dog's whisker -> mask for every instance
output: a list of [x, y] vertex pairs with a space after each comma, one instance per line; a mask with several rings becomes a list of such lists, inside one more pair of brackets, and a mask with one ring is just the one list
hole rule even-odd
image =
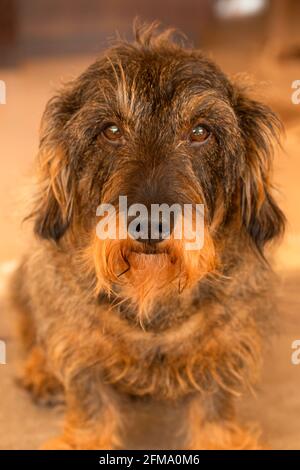
[[129, 271], [130, 270], [130, 266], [129, 265], [126, 269], [116, 276], [119, 278]]

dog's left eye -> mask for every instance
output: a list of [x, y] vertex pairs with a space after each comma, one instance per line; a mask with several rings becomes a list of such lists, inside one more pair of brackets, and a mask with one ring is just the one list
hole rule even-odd
[[106, 138], [108, 140], [112, 142], [117, 142], [121, 140], [122, 138], [122, 133], [119, 127], [115, 124], [110, 124], [103, 130], [103, 134]]
[[205, 127], [199, 124], [200, 125], [196, 125], [192, 130], [190, 134], [190, 138], [191, 142], [200, 143], [202, 143], [206, 141], [210, 135], [210, 131]]

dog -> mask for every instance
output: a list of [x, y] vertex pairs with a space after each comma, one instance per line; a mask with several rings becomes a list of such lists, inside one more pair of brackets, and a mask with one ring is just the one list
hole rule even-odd
[[[29, 218], [33, 222], [34, 238], [12, 280], [11, 296], [18, 313], [19, 330], [26, 357], [21, 383], [40, 402], [52, 404], [64, 398], [66, 409], [63, 433], [42, 445], [46, 449], [124, 449], [130, 419], [137, 410], [153, 409], [163, 419], [165, 414], [180, 413], [179, 427], [168, 428], [169, 447], [188, 449], [263, 449], [257, 434], [240, 424], [235, 411], [237, 395], [256, 382], [262, 355], [262, 344], [273, 322], [274, 306], [272, 287], [275, 278], [268, 259], [271, 244], [284, 233], [285, 217], [272, 195], [272, 158], [281, 130], [281, 123], [269, 107], [252, 98], [246, 84], [231, 80], [200, 52], [175, 40], [171, 30], [159, 31], [156, 25], [136, 26], [134, 42], [119, 40], [75, 80], [65, 86], [50, 100], [43, 115], [37, 167], [38, 184]], [[167, 238], [159, 230], [159, 237], [100, 239], [96, 233], [99, 203], [112, 205], [119, 213], [119, 196], [126, 196], [129, 205], [142, 204], [148, 208], [153, 204], [204, 205], [203, 246], [187, 251], [184, 238], [175, 240], [173, 224]]]

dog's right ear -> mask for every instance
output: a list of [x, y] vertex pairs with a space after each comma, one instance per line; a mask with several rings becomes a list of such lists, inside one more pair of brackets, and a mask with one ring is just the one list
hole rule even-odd
[[34, 204], [34, 209], [28, 218], [34, 218], [34, 231], [40, 237], [57, 241], [62, 237], [70, 225], [74, 209], [75, 191], [75, 176], [72, 170], [70, 158], [64, 134], [64, 128], [73, 113], [74, 102], [72, 94], [69, 90], [63, 92], [50, 100], [47, 105], [43, 116], [41, 126], [40, 147], [37, 161], [38, 183], [38, 190]]
[[279, 140], [279, 136], [282, 129], [281, 122], [269, 107], [250, 97], [245, 91], [236, 86], [235, 93], [235, 111], [239, 121], [245, 148], [245, 159], [239, 185], [239, 202], [242, 222], [255, 246], [261, 254], [266, 243], [282, 235], [284, 231], [285, 217], [274, 198], [272, 194], [272, 185], [271, 180], [273, 153], [273, 147]]

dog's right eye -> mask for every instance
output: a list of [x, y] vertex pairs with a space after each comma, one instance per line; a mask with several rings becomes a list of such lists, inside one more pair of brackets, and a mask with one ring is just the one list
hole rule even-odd
[[196, 143], [201, 144], [207, 140], [210, 135], [210, 131], [204, 126], [203, 126], [200, 124], [199, 124], [193, 128], [190, 134], [190, 139], [192, 143]]
[[102, 132], [106, 139], [114, 143], [119, 143], [122, 139], [123, 136], [121, 131], [119, 127], [115, 124], [109, 124]]

